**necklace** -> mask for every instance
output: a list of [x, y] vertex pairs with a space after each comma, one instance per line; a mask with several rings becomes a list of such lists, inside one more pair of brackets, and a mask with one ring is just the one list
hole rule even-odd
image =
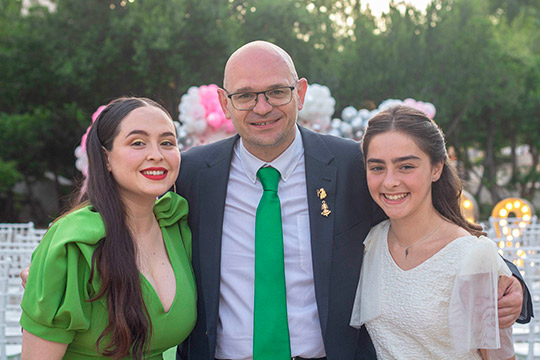
[[433, 230], [422, 238], [411, 245], [407, 246], [403, 245], [397, 237], [393, 231], [391, 225], [389, 230], [391, 234], [395, 239], [400, 247], [405, 249], [405, 258], [407, 258], [410, 249], [414, 247], [423, 242], [432, 236], [439, 227], [442, 222], [442, 219], [437, 226], [433, 228]]

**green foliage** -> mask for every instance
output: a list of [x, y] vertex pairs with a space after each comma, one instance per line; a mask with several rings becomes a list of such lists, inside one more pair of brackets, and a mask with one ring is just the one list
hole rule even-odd
[[72, 177], [73, 173], [74, 156], [73, 152], [88, 122], [87, 117], [75, 104], [66, 104], [58, 109], [51, 106], [42, 106], [34, 108], [32, 112], [17, 114], [0, 113], [0, 141], [7, 146], [0, 147], [0, 159], [16, 162], [18, 171], [26, 177], [33, 179], [41, 179], [47, 170], [51, 171], [56, 174]]
[[[497, 197], [496, 174], [501, 165], [516, 159], [499, 156], [502, 147], [528, 144], [535, 157], [532, 161], [539, 162], [540, 145], [540, 0], [434, 0], [425, 13], [398, 2], [393, 2], [388, 13], [378, 20], [367, 10], [362, 10], [360, 0], [108, 0], [56, 0], [54, 10], [36, 6], [23, 10], [21, 0], [0, 0], [0, 130], [2, 171], [21, 174], [26, 182], [40, 181], [46, 170], [70, 178], [75, 175], [73, 151], [96, 108], [119, 96], [132, 94], [158, 99], [176, 118], [180, 99], [190, 86], [221, 82], [225, 60], [236, 48], [249, 41], [260, 39], [274, 42], [289, 52], [295, 61], [299, 75], [314, 83], [328, 85], [336, 101], [336, 117], [348, 104], [360, 108], [374, 108], [384, 99], [409, 97], [434, 103], [437, 108], [436, 120], [446, 133], [448, 144], [454, 146], [466, 169], [479, 165], [477, 160], [467, 158], [467, 149], [474, 147], [483, 152], [484, 184]], [[515, 167], [513, 178], [526, 196], [533, 196], [538, 175]], [[6, 175], [4, 181], [9, 184], [17, 175]]]
[[6, 192], [10, 191], [15, 184], [22, 179], [22, 175], [17, 171], [15, 161], [5, 162], [0, 159], [0, 194]]

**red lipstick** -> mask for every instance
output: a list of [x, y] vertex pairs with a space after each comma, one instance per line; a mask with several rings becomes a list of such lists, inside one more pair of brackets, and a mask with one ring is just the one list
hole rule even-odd
[[153, 167], [149, 168], [146, 168], [139, 172], [145, 177], [151, 180], [162, 180], [166, 178], [168, 172], [165, 168], [161, 167]]

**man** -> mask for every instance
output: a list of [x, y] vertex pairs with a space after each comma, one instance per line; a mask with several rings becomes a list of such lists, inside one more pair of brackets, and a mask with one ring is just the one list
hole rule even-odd
[[[314, 133], [296, 126], [298, 111], [302, 109], [308, 81], [298, 78], [292, 59], [284, 50], [268, 42], [256, 41], [241, 47], [229, 59], [225, 68], [223, 88], [219, 90], [220, 103], [227, 118], [231, 118], [239, 135], [220, 142], [192, 149], [184, 154], [177, 184], [178, 193], [186, 197], [190, 205], [189, 221], [193, 234], [193, 264], [198, 286], [198, 320], [190, 339], [179, 346], [178, 359], [222, 359], [241, 360], [253, 358], [256, 311], [255, 300], [258, 280], [255, 270], [259, 257], [255, 257], [256, 247], [257, 207], [264, 191], [257, 174], [260, 168], [268, 166], [278, 169], [280, 178], [277, 192], [281, 204], [282, 230], [286, 293], [287, 321], [290, 343], [290, 356], [294, 359], [375, 359], [375, 352], [366, 331], [350, 327], [349, 322], [360, 271], [363, 252], [363, 241], [371, 226], [382, 220], [382, 214], [372, 201], [367, 190], [361, 152], [358, 145], [352, 141]], [[508, 327], [515, 321], [521, 308], [522, 290], [517, 279], [505, 278], [500, 283], [501, 293], [507, 294], [499, 301], [501, 325]]]

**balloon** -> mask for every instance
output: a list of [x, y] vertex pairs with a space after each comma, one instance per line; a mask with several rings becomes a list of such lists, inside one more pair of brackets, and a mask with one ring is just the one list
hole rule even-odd
[[178, 106], [179, 112], [179, 119], [183, 125], [179, 126], [177, 139], [180, 149], [184, 149], [201, 144], [215, 141], [229, 136], [233, 134], [235, 130], [231, 120], [226, 118], [220, 105], [218, 91], [218, 86], [214, 84], [204, 85], [199, 87], [193, 86], [189, 88], [186, 94], [182, 95], [180, 102]]
[[352, 120], [358, 116], [358, 110], [352, 106], [347, 106], [349, 107], [344, 108], [341, 114], [341, 118], [345, 121], [347, 122], [351, 122]]
[[381, 102], [377, 108], [372, 110], [364, 109], [360, 109], [358, 110], [352, 106], [345, 107], [342, 112], [342, 119], [336, 118], [331, 121], [331, 125], [328, 133], [334, 135], [357, 140], [361, 140], [365, 130], [368, 125], [368, 120], [385, 110], [397, 105], [406, 105], [421, 111], [425, 112], [431, 119], [436, 113], [434, 105], [428, 102], [417, 101], [411, 98], [403, 100], [395, 99], [387, 99]]
[[317, 84], [310, 84], [307, 89], [302, 110], [298, 113], [298, 121], [303, 126], [317, 132], [326, 133], [329, 129], [330, 119], [334, 112], [335, 100], [332, 96], [328, 87]]

